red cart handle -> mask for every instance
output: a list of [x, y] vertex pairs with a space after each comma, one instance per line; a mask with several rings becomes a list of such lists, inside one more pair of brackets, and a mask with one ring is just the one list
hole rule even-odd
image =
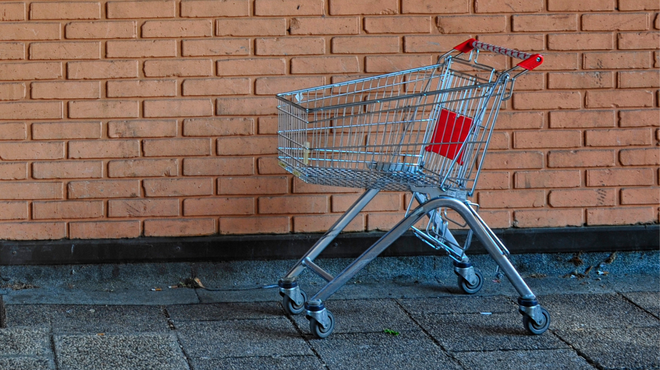
[[518, 64], [518, 66], [527, 70], [532, 70], [542, 64], [543, 60], [543, 56], [539, 54], [533, 54], [484, 43], [472, 38], [454, 47], [455, 50], [465, 53], [472, 51], [474, 49], [484, 50], [524, 60]]

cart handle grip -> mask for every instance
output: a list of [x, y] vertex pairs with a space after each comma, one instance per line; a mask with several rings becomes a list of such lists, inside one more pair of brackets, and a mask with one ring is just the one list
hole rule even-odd
[[455, 50], [465, 53], [469, 52], [476, 48], [476, 49], [489, 51], [515, 58], [524, 60], [516, 65], [527, 70], [532, 70], [542, 64], [543, 60], [543, 56], [540, 54], [532, 54], [516, 50], [493, 45], [481, 42], [473, 38], [472, 38], [454, 47]]

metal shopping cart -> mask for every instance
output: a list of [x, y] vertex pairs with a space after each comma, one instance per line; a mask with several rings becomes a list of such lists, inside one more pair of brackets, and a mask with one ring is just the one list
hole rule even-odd
[[[543, 57], [487, 44], [471, 39], [440, 56], [434, 65], [318, 87], [278, 94], [279, 128], [278, 148], [280, 165], [307, 183], [363, 188], [367, 189], [351, 207], [279, 282], [283, 306], [288, 314], [299, 314], [306, 310], [312, 334], [320, 339], [329, 336], [334, 329], [335, 318], [323, 303], [407, 230], [412, 229], [415, 235], [433, 248], [446, 251], [453, 260], [459, 287], [467, 294], [479, 292], [484, 280], [483, 275], [475, 269], [466, 254], [473, 234], [478, 238], [520, 295], [518, 300], [524, 326], [530, 333], [541, 334], [548, 329], [550, 317], [508, 259], [509, 251], [477, 213], [478, 205], [467, 200], [474, 192], [501, 103], [510, 98], [516, 78], [541, 64]], [[313, 261], [351, 221], [381, 190], [411, 191], [413, 196], [403, 219], [335, 277], [324, 270]], [[511, 69], [500, 71], [477, 62], [480, 49], [524, 60]], [[300, 287], [297, 278], [306, 267], [328, 282], [310, 300]], [[462, 218], [469, 229], [465, 243], [459, 244], [447, 227], [452, 222], [451, 209]]]

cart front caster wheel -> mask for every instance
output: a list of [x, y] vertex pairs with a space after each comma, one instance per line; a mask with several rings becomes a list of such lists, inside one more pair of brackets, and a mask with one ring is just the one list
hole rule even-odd
[[543, 334], [549, 327], [550, 323], [550, 317], [549, 312], [545, 309], [541, 307], [541, 314], [542, 318], [541, 323], [537, 323], [527, 315], [523, 315], [523, 325], [530, 334], [539, 335]]
[[459, 275], [457, 280], [459, 288], [466, 294], [474, 294], [478, 292], [482, 288], [484, 280], [483, 276], [481, 271], [474, 269], [474, 273], [477, 279], [477, 280], [474, 284], [470, 284], [466, 279]]
[[303, 299], [302, 303], [298, 306], [288, 295], [282, 295], [282, 305], [284, 310], [287, 314], [294, 315], [298, 315], [305, 311], [305, 303], [307, 300], [307, 295], [304, 291], [300, 290], [300, 294], [302, 295]]
[[329, 320], [329, 324], [327, 328], [323, 328], [323, 326], [315, 319], [310, 317], [310, 330], [313, 335], [317, 338], [322, 339], [326, 338], [332, 333], [334, 329], [335, 321], [333, 314], [329, 311], [327, 311], [327, 315]]

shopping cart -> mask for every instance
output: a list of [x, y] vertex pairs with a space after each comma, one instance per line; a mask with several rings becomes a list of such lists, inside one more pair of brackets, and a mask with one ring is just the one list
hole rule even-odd
[[[509, 252], [477, 213], [478, 205], [467, 200], [474, 192], [501, 103], [510, 98], [516, 78], [541, 64], [544, 57], [495, 46], [470, 39], [441, 56], [434, 65], [318, 87], [278, 94], [279, 127], [278, 149], [280, 166], [307, 183], [363, 188], [367, 190], [358, 199], [279, 282], [283, 307], [288, 314], [306, 313], [314, 336], [324, 338], [333, 333], [335, 318], [323, 303], [408, 229], [433, 248], [446, 251], [453, 260], [459, 286], [465, 293], [473, 294], [481, 289], [484, 279], [480, 271], [475, 269], [466, 254], [474, 233], [521, 296], [518, 300], [524, 326], [530, 333], [541, 334], [548, 329], [550, 317], [508, 259]], [[413, 195], [403, 219], [335, 277], [324, 270], [313, 261], [351, 221], [381, 190], [411, 191]], [[512, 68], [501, 71], [477, 62], [480, 49], [524, 60]], [[310, 300], [300, 287], [297, 278], [306, 267], [328, 282]], [[469, 229], [464, 245], [459, 244], [447, 227], [456, 219], [457, 213]]]

